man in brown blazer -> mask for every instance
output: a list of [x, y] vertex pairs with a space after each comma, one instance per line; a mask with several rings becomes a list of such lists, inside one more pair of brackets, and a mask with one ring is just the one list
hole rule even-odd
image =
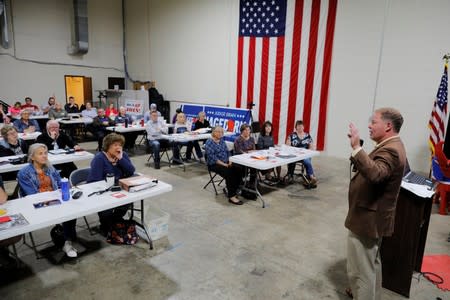
[[369, 155], [360, 147], [360, 138], [358, 129], [350, 122], [348, 135], [353, 152], [350, 159], [355, 171], [351, 179], [349, 187], [349, 209], [345, 224], [349, 231], [347, 250], [347, 270], [351, 289], [345, 290], [349, 296], [365, 300], [380, 299], [381, 289], [381, 264], [379, 252], [383, 236], [391, 236], [393, 232], [396, 206], [398, 196], [406, 162], [406, 155], [404, 146], [398, 134], [403, 123], [403, 116], [394, 108], [380, 108], [375, 111], [368, 126], [371, 138], [376, 144], [374, 149]]

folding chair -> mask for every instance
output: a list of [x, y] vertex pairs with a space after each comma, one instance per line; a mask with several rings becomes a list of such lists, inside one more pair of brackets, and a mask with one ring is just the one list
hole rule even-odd
[[[295, 167], [294, 172], [294, 176], [301, 177], [303, 182], [302, 184], [308, 189], [314, 188], [317, 186], [314, 184], [312, 184], [311, 180], [308, 176], [306, 172], [306, 169], [303, 163], [303, 161], [297, 161]], [[284, 182], [287, 182], [289, 174], [287, 174], [283, 179]]]
[[[172, 146], [172, 144], [167, 140], [160, 140], [160, 159], [164, 157], [164, 154], [167, 158], [167, 161], [166, 161], [170, 166], [170, 158], [168, 152], [169, 151], [171, 150]], [[150, 154], [148, 158], [147, 159], [147, 165], [150, 165], [150, 161], [153, 159], [154, 162], [154, 156], [152, 146], [149, 144], [148, 139], [146, 141], [148, 146], [150, 150]], [[161, 159], [160, 162], [162, 161]]]
[[[38, 246], [41, 246], [51, 242], [51, 241], [44, 242], [37, 245], [34, 240], [34, 238], [32, 232], [30, 232], [28, 233], [31, 243], [31, 245], [27, 243], [26, 236], [24, 233], [23, 238], [23, 244], [32, 249], [35, 254], [36, 258], [36, 259], [40, 259], [41, 257], [38, 252], [37, 249]], [[18, 192], [18, 197], [21, 198], [22, 198], [22, 196], [20, 190], [20, 188]], [[15, 248], [14, 250], [16, 251]]]
[[[89, 167], [87, 168], [79, 169], [75, 170], [71, 173], [69, 177], [69, 181], [72, 187], [73, 187], [79, 184], [86, 183], [88, 175], [89, 175], [91, 168]], [[83, 218], [90, 234], [90, 235], [94, 235], [96, 233], [92, 231], [92, 230], [90, 226], [86, 217], [84, 216]]]
[[[208, 171], [210, 178], [210, 179], [207, 183], [203, 188], [204, 189], [205, 189], [211, 184], [213, 187], [216, 195], [218, 195], [216, 184], [217, 182], [217, 186], [221, 186], [220, 185], [225, 179], [218, 173], [214, 172], [210, 166], [207, 166]], [[218, 179], [216, 179], [217, 176], [221, 177]], [[224, 190], [225, 191], [226, 191], [225, 187]]]

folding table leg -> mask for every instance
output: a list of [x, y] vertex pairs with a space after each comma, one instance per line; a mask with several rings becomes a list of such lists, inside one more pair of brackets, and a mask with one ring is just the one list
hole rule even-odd
[[147, 231], [145, 224], [144, 213], [144, 200], [141, 200], [141, 221], [143, 226], [142, 226], [146, 234], [149, 241], [150, 249], [151, 250], [153, 250], [153, 242], [150, 236]]

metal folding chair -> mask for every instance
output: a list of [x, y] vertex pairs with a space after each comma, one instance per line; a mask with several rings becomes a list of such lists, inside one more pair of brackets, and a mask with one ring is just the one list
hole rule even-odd
[[[72, 187], [73, 187], [79, 184], [86, 183], [88, 175], [89, 175], [91, 168], [89, 167], [87, 168], [79, 169], [75, 170], [71, 173], [69, 177], [69, 181]], [[85, 215], [83, 218], [90, 234], [91, 235], [95, 235], [95, 232], [93, 232], [90, 226], [86, 217]]]
[[[210, 179], [203, 188], [204, 189], [205, 189], [211, 184], [213, 187], [216, 195], [218, 195], [218, 194], [216, 186], [217, 183], [217, 186], [221, 186], [220, 185], [225, 179], [219, 174], [215, 172], [208, 166], [209, 167], [207, 167]], [[217, 176], [221, 177], [218, 179], [216, 179]]]

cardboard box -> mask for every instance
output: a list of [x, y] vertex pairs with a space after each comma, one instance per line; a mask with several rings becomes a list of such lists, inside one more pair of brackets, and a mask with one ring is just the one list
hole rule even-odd
[[[168, 225], [170, 217], [170, 214], [154, 206], [147, 204], [145, 214], [144, 213], [145, 219], [145, 224], [143, 224], [146, 228], [152, 240], [155, 241], [164, 237], [168, 235], [168, 229], [169, 229]], [[148, 242], [147, 235], [146, 235], [143, 228], [138, 225], [136, 227], [136, 231], [140, 238], [141, 238]], [[134, 218], [137, 222], [142, 224], [141, 220], [137, 217], [136, 213]]]

